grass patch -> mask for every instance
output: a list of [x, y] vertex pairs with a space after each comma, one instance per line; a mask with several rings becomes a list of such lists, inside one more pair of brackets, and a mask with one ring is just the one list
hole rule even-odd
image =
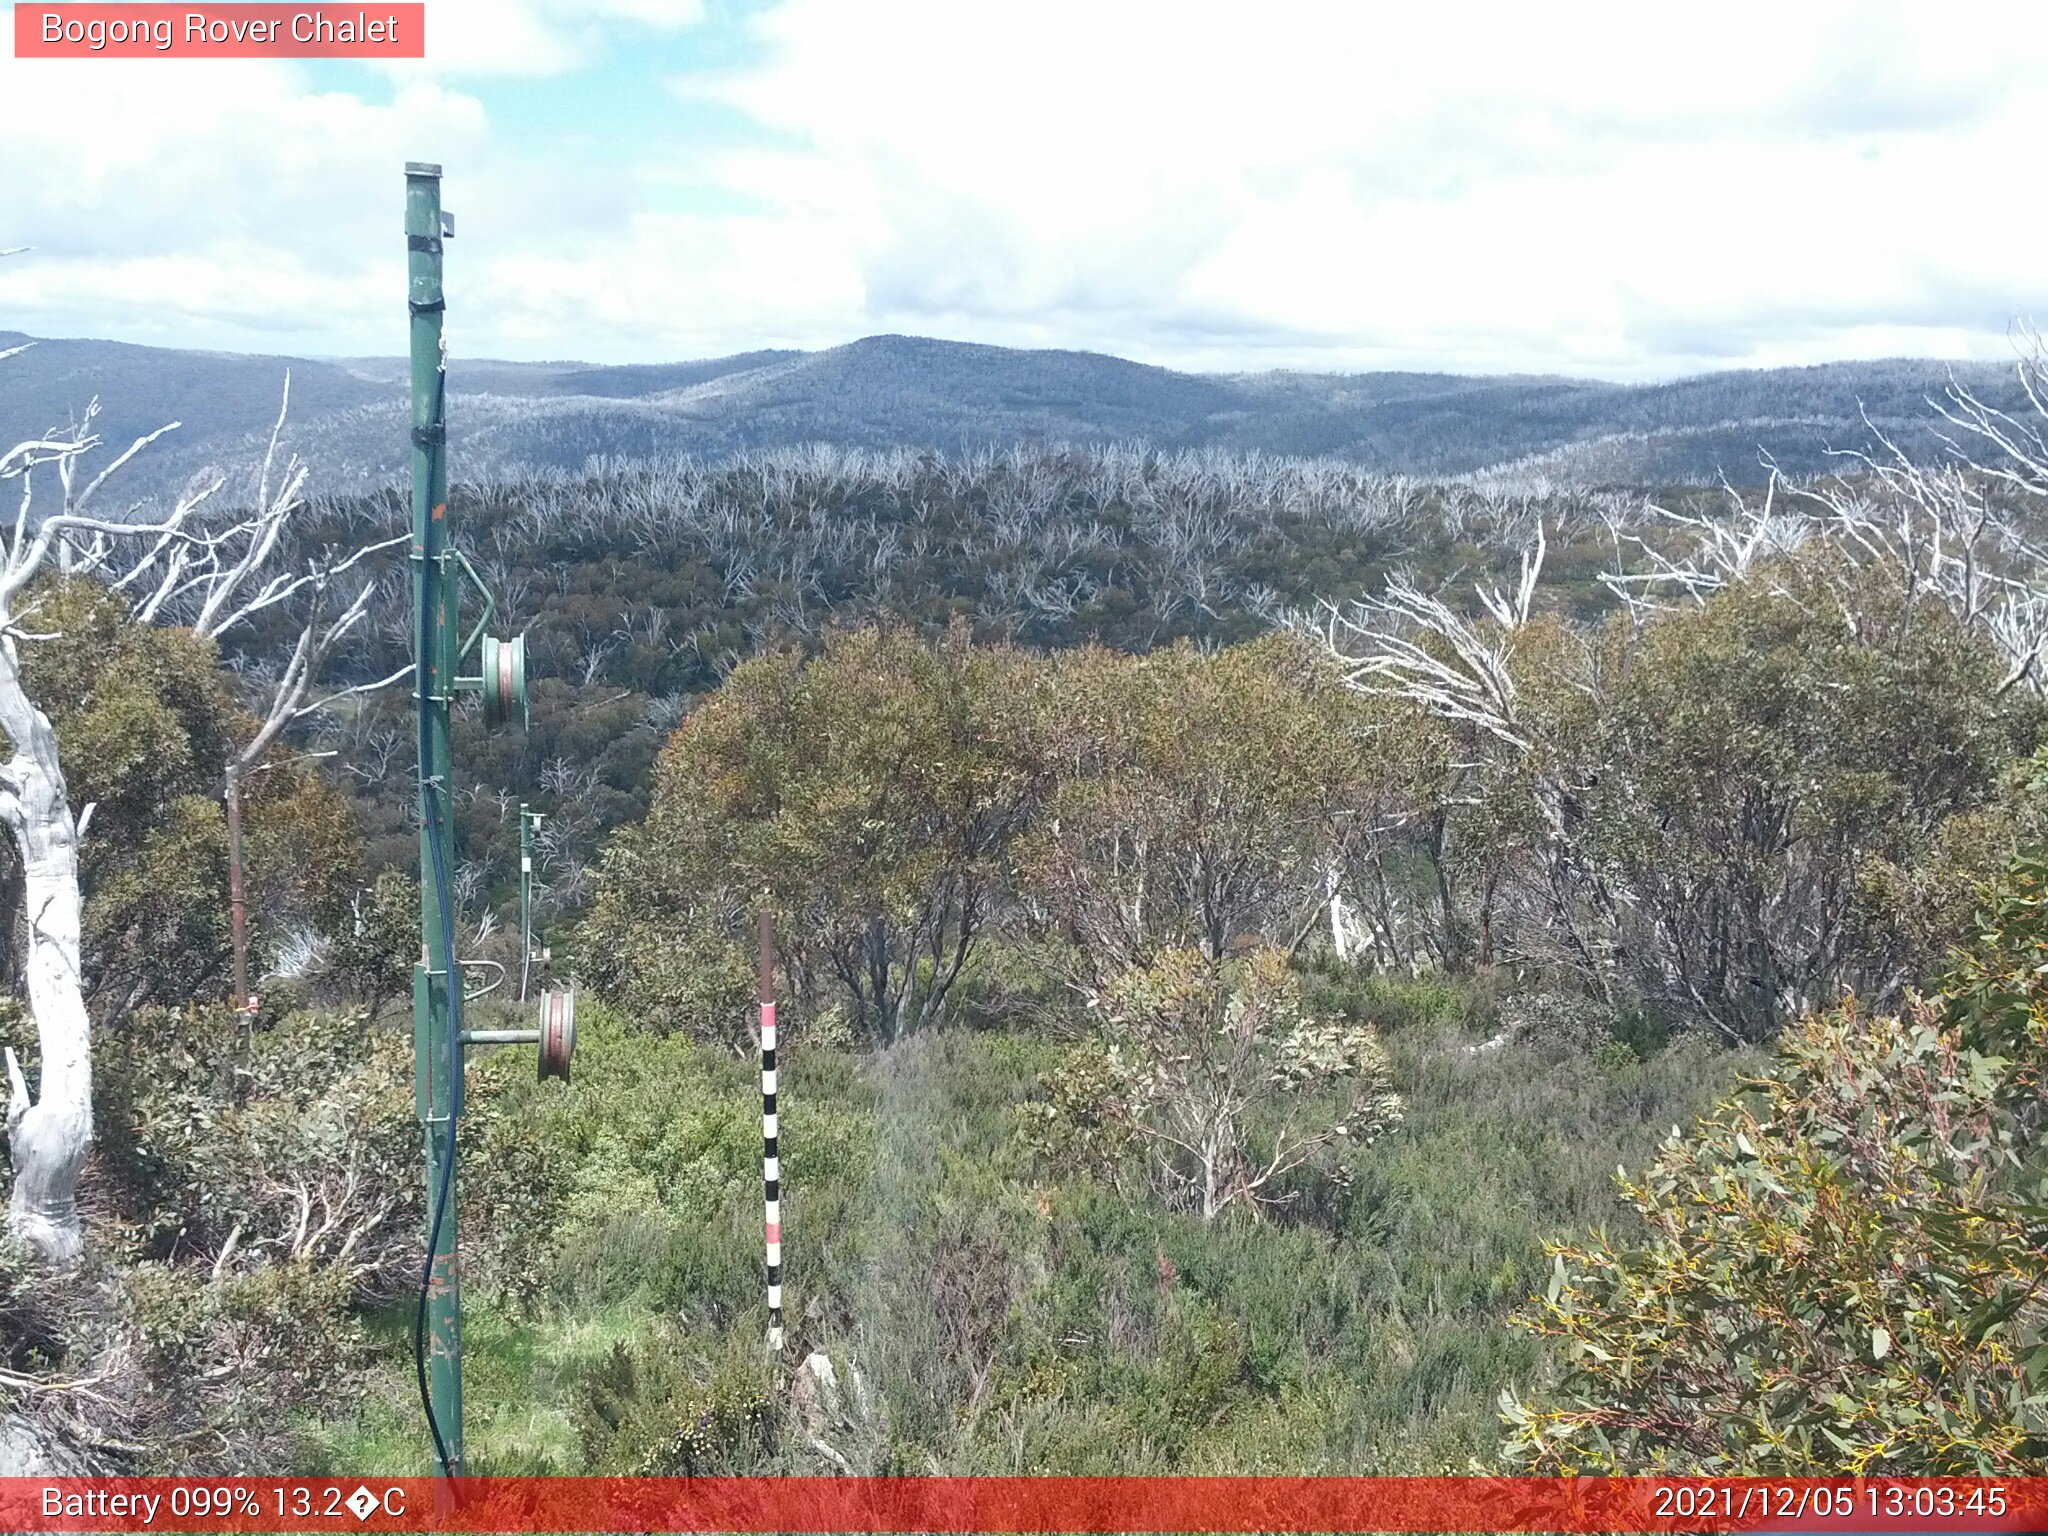
[[[502, 1298], [485, 1294], [464, 1296], [464, 1422], [467, 1469], [476, 1475], [572, 1475], [583, 1469], [573, 1415], [576, 1385], [600, 1364], [615, 1346], [642, 1337], [652, 1321], [644, 1309], [616, 1305], [587, 1314], [537, 1318], [505, 1305]], [[415, 1308], [407, 1301], [366, 1318], [376, 1356], [372, 1383], [357, 1416], [323, 1426], [320, 1455], [308, 1475], [427, 1475], [433, 1470], [431, 1447], [417, 1390], [412, 1353]]]

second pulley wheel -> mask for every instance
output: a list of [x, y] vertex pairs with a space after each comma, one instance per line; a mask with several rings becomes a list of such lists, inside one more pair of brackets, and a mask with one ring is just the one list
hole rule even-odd
[[494, 729], [515, 722], [525, 727], [528, 715], [524, 634], [503, 641], [487, 636], [483, 637], [480, 650], [482, 703], [486, 727]]
[[540, 1017], [538, 1051], [539, 1061], [538, 1074], [541, 1081], [554, 1076], [567, 1081], [570, 1075], [570, 1063], [575, 1049], [575, 996], [572, 988], [551, 987], [543, 991], [540, 1000]]

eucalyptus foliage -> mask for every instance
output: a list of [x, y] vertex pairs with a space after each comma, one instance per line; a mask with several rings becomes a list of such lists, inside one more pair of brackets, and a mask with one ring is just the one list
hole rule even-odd
[[1784, 1037], [1777, 1066], [1683, 1136], [1676, 1128], [1644, 1175], [1619, 1181], [1645, 1237], [1552, 1244], [1550, 1283], [1524, 1324], [1558, 1343], [1559, 1379], [1534, 1399], [1503, 1393], [1509, 1456], [1536, 1471], [2001, 1474], [2038, 1471], [2048, 1450], [2048, 1148], [2042, 1144], [2044, 1064], [2048, 1064], [2048, 860], [2037, 852], [2014, 865], [1941, 993], [1880, 1015], [1853, 1003], [1808, 1017]]
[[[35, 620], [49, 635], [22, 653], [24, 680], [47, 704], [67, 785], [78, 807], [91, 807], [80, 846], [86, 995], [105, 1019], [146, 1003], [179, 1004], [225, 991], [229, 963], [227, 837], [221, 801], [222, 769], [258, 726], [238, 700], [215, 643], [185, 630], [136, 622], [123, 598], [94, 580], [47, 581], [34, 596]], [[244, 801], [247, 888], [263, 959], [299, 925], [326, 927], [342, 920], [359, 853], [353, 816], [345, 799], [287, 744], [279, 743], [247, 779]], [[23, 924], [19, 856], [0, 846], [0, 901], [13, 924]]]

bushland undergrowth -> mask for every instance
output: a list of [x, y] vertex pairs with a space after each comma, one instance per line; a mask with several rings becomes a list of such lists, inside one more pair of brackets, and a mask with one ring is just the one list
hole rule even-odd
[[[532, 1083], [522, 1054], [478, 1067], [463, 1206], [470, 1267], [467, 1338], [470, 1463], [476, 1472], [815, 1471], [1050, 1473], [1457, 1470], [1493, 1453], [1499, 1385], [1532, 1372], [1535, 1344], [1507, 1320], [1544, 1277], [1543, 1240], [1554, 1231], [1625, 1219], [1612, 1175], [1714, 1099], [1745, 1058], [1696, 1040], [1589, 1061], [1528, 1038], [1476, 1055], [1496, 1016], [1484, 987], [1328, 977], [1311, 992], [1381, 1025], [1394, 1085], [1411, 1108], [1402, 1125], [1365, 1151], [1348, 1186], [1270, 1216], [1201, 1219], [1047, 1164], [1030, 1150], [1020, 1107], [1043, 1095], [1062, 1048], [1042, 1036], [1003, 1029], [940, 1029], [876, 1053], [815, 1046], [792, 1052], [781, 1079], [789, 1346], [778, 1369], [765, 1361], [755, 1092], [749, 1062], [729, 1051], [650, 1035], [593, 1006], [570, 1088]], [[318, 1465], [349, 1470], [423, 1469], [406, 1328], [377, 1329], [377, 1383], [364, 1411], [322, 1425]], [[834, 1361], [837, 1403], [791, 1390], [809, 1351]]]

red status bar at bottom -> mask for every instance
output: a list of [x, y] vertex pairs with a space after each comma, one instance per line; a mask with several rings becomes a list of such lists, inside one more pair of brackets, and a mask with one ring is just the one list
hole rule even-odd
[[105, 1478], [0, 1479], [0, 1531], [485, 1532], [1718, 1532], [1722, 1531], [1989, 1532], [2048, 1530], [2048, 1479], [1797, 1478], [1785, 1479], [1411, 1477], [1061, 1478], [699, 1478], [239, 1479]]

